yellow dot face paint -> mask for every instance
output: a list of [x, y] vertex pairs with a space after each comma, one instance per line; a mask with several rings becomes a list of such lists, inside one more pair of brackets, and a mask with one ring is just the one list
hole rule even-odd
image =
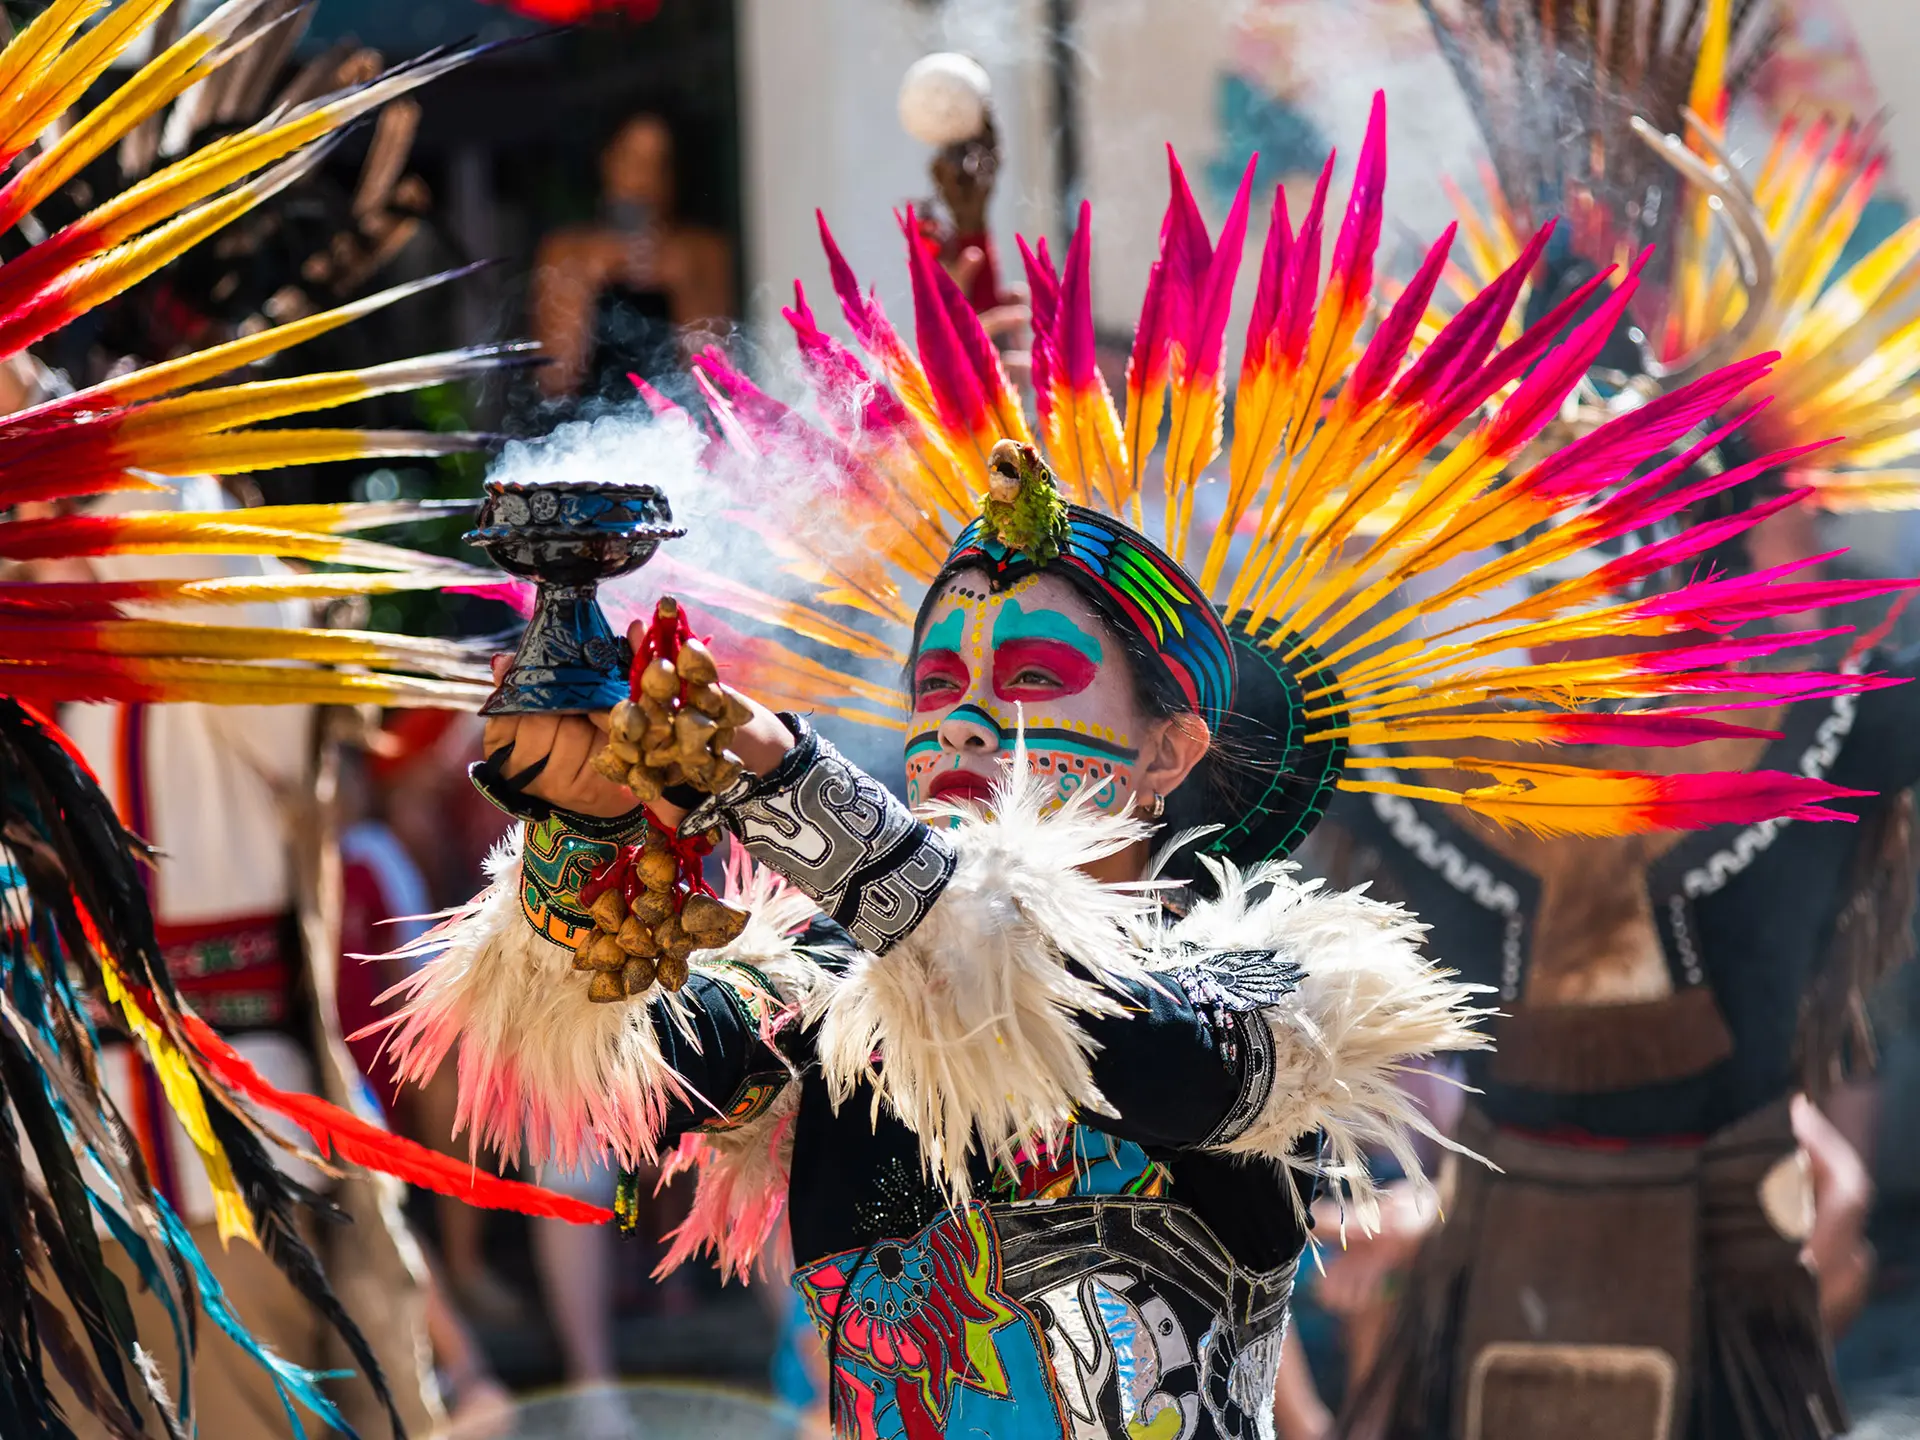
[[949, 582], [932, 608], [913, 664], [906, 759], [909, 805], [944, 799], [979, 803], [1010, 758], [1022, 723], [1031, 767], [1052, 784], [1055, 805], [1084, 790], [1097, 790], [1097, 807], [1119, 812], [1133, 797], [1139, 752], [1129, 732], [1143, 722], [1117, 642], [1071, 585], [1054, 577], [1032, 575], [995, 595], [977, 575], [963, 573]]

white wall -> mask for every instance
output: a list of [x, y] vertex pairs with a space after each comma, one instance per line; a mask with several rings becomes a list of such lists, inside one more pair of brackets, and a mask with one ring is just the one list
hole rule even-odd
[[1920, 203], [1920, 89], [1914, 78], [1920, 75], [1920, 0], [1836, 0], [1849, 19], [1886, 113], [1886, 139], [1892, 153], [1894, 179], [1911, 203]]
[[928, 7], [905, 0], [741, 0], [741, 58], [750, 324], [767, 336], [798, 277], [817, 313], [836, 314], [813, 214], [822, 209], [856, 273], [879, 288], [889, 313], [903, 329], [910, 326], [903, 243], [892, 210], [930, 195], [929, 151], [902, 132], [895, 109], [899, 80], [912, 62], [931, 50], [956, 49], [975, 55], [991, 73], [1004, 162], [994, 214], [1002, 267], [1014, 279], [1020, 274], [1014, 232], [1037, 233], [1054, 207], [1045, 58], [1037, 38], [1042, 0], [969, 0], [964, 4]]
[[[929, 6], [910, 0], [741, 0], [750, 308], [759, 327], [776, 320], [796, 275], [804, 280], [817, 310], [831, 303], [814, 228], [813, 208], [823, 208], [859, 274], [878, 285], [896, 324], [909, 324], [900, 238], [890, 219], [894, 206], [929, 193], [926, 151], [900, 131], [894, 108], [899, 77], [915, 58], [933, 48], [967, 49], [983, 61], [994, 78], [1006, 168], [994, 210], [1003, 266], [1011, 279], [1020, 275], [1013, 232], [1049, 233], [1055, 220], [1047, 66], [1040, 36], [1044, 0], [952, 0]], [[1081, 0], [1082, 161], [1095, 212], [1095, 302], [1102, 324], [1121, 331], [1132, 325], [1165, 201], [1165, 142], [1179, 149], [1205, 209], [1214, 209], [1198, 178], [1216, 146], [1216, 82], [1246, 0]], [[1367, 33], [1391, 0], [1303, 0], [1309, 39], [1335, 69], [1321, 90], [1319, 121], [1350, 166], [1375, 86], [1387, 90], [1389, 109], [1388, 238], [1429, 240], [1451, 216], [1437, 177], [1471, 167], [1472, 123], [1440, 58], [1381, 64], [1382, 47]], [[1920, 53], [1920, 0], [1837, 0], [1851, 18], [1885, 106], [1896, 178], [1906, 194], [1920, 201]], [[1263, 234], [1263, 196], [1248, 245], [1255, 257]]]

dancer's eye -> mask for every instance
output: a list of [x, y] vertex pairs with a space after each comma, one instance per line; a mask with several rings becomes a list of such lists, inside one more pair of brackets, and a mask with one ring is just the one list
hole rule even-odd
[[969, 673], [963, 661], [952, 651], [942, 650], [923, 653], [916, 662], [912, 684], [912, 692], [915, 709], [920, 710], [944, 707], [965, 691], [969, 681]]

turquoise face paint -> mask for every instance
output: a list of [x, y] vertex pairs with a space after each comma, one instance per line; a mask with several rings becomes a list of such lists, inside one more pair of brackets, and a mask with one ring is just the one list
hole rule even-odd
[[[1071, 617], [1051, 609], [1024, 610], [1016, 600], [1010, 598], [1001, 607], [995, 621], [992, 644], [996, 649], [1016, 640], [1043, 640], [1066, 644], [1095, 666], [1102, 664], [1104, 653], [1100, 641]], [[957, 621], [959, 617], [957, 612], [952, 618]]]
[[1144, 725], [1125, 667], [1108, 657], [1113, 641], [1097, 615], [1064, 583], [1034, 577], [997, 596], [969, 588], [964, 577], [943, 596], [914, 657], [912, 708], [904, 749], [908, 801], [911, 806], [965, 789], [949, 777], [959, 773], [990, 780], [1011, 758], [1022, 715], [1029, 765], [1059, 804], [1081, 794], [1102, 810], [1119, 811], [1131, 803]]
[[929, 625], [923, 637], [920, 648], [922, 652], [930, 650], [949, 650], [958, 652], [962, 647], [965, 631], [965, 618], [962, 611], [957, 608], [944, 618]]

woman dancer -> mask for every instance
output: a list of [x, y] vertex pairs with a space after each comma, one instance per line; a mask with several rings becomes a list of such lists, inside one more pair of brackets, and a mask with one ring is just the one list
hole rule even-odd
[[[1195, 536], [1194, 486], [1220, 449], [1221, 341], [1246, 218], [1246, 187], [1215, 246], [1179, 174], [1120, 416], [1093, 366], [1086, 218], [1060, 271], [1031, 251], [1040, 414], [1057, 483], [974, 313], [922, 247], [910, 243], [921, 351], [915, 357], [832, 251], [842, 308], [886, 384], [816, 326], [803, 298], [789, 314], [823, 399], [825, 432], [763, 394], [711, 352], [696, 363], [722, 430], [751, 460], [739, 471], [712, 445], [712, 484], [750, 483], [831, 509], [834, 532], [805, 547], [763, 514], [762, 533], [858, 625], [675, 562], [674, 590], [845, 651], [841, 668], [712, 621], [712, 647], [659, 651], [660, 619], [636, 631], [636, 710], [495, 720], [479, 782], [526, 821], [483, 898], [439, 934], [391, 1029], [404, 1072], [426, 1075], [458, 1048], [464, 1115], [482, 1142], [564, 1163], [607, 1152], [634, 1169], [670, 1144], [701, 1184], [669, 1263], [705, 1248], [744, 1272], [785, 1210], [799, 1290], [824, 1338], [837, 1429], [861, 1437], [1265, 1434], [1308, 1192], [1319, 1177], [1372, 1213], [1361, 1145], [1381, 1145], [1417, 1170], [1407, 1135], [1425, 1124], [1393, 1082], [1406, 1056], [1476, 1047], [1471, 993], [1420, 957], [1413, 917], [1363, 896], [1301, 885], [1283, 863], [1338, 788], [1435, 795], [1518, 826], [1636, 832], [1778, 813], [1821, 819], [1834, 786], [1780, 774], [1664, 778], [1534, 762], [1395, 754], [1387, 770], [1458, 772], [1457, 789], [1348, 774], [1349, 744], [1498, 737], [1587, 745], [1633, 733], [1679, 744], [1740, 732], [1697, 713], [1563, 711], [1569, 699], [1869, 687], [1866, 677], [1747, 675], [1731, 642], [1513, 670], [1465, 663], [1516, 648], [1515, 630], [1663, 635], [1714, 623], [1730, 597], [1706, 582], [1670, 592], [1664, 609], [1595, 606], [1580, 581], [1410, 640], [1403, 629], [1634, 520], [1675, 476], [1644, 467], [1765, 365], [1722, 371], [1504, 479], [1613, 328], [1631, 280], [1553, 345], [1598, 286], [1579, 291], [1504, 350], [1493, 346], [1539, 246], [1409, 362], [1412, 334], [1447, 257], [1444, 239], [1361, 352], [1385, 161], [1377, 107], [1324, 300], [1316, 295], [1324, 191], [1296, 237], [1278, 201], [1240, 384], [1227, 512]], [[837, 752], [796, 711], [880, 718], [893, 693], [858, 670], [892, 654], [906, 665], [905, 804]], [[726, 832], [760, 868], [734, 887], [745, 929], [661, 898], [694, 838]], [[688, 750], [713, 728], [688, 713], [677, 766], [718, 793], [667, 784], [665, 743], [633, 717], [674, 698], [721, 716], [730, 750]], [[1539, 537], [1468, 570], [1443, 597], [1381, 616], [1401, 578], [1528, 533]], [[1166, 544], [1142, 534], [1140, 474], [1168, 413]], [[1771, 603], [1765, 580], [1740, 591], [1743, 608]], [[1180, 562], [1192, 541], [1207, 555], [1197, 577]], [[1624, 563], [1672, 563], [1674, 546]]]

